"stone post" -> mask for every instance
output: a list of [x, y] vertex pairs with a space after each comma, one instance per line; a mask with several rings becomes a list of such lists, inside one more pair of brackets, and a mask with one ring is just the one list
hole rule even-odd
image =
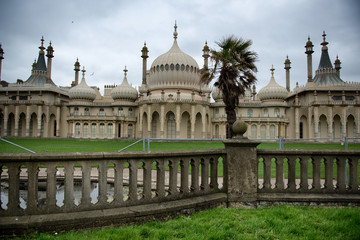
[[236, 135], [234, 138], [223, 141], [227, 155], [226, 165], [224, 163], [224, 178], [224, 183], [227, 187], [228, 203], [230, 207], [235, 207], [245, 205], [253, 204], [257, 199], [258, 173], [258, 163], [256, 147], [260, 143], [248, 139], [242, 135], [247, 131], [246, 123], [238, 120], [233, 124], [233, 130]]

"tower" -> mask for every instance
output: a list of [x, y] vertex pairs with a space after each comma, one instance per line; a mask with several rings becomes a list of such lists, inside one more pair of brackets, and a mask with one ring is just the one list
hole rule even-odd
[[50, 83], [51, 78], [52, 64], [52, 58], [55, 56], [53, 55], [54, 51], [53, 48], [51, 44], [51, 40], [50, 43], [50, 44], [47, 49], [47, 56], [46, 54], [47, 60], [47, 71], [48, 75], [47, 76]]
[[80, 68], [80, 64], [78, 60], [78, 58], [74, 65], [76, 67], [74, 68], [75, 74], [75, 79], [74, 86], [78, 85], [79, 81], [79, 74]]
[[204, 58], [204, 69], [208, 69], [208, 59], [210, 56], [209, 54], [210, 50], [207, 44], [207, 42], [205, 42], [205, 45], [203, 49], [203, 53], [202, 57]]
[[289, 93], [290, 91], [290, 70], [291, 66], [290, 65], [291, 63], [287, 56], [285, 61], [284, 63], [285, 67], [284, 68], [286, 71], [286, 88]]
[[146, 77], [147, 63], [148, 53], [149, 52], [147, 47], [146, 46], [146, 42], [145, 42], [141, 52], [142, 52], [141, 58], [142, 56], [143, 60], [143, 64], [142, 79], [142, 84], [145, 84], [146, 86]]
[[312, 74], [312, 59], [313, 47], [314, 46], [310, 40], [310, 36], [309, 35], [305, 48], [306, 48], [307, 60], [308, 79], [308, 82], [312, 82], [313, 81]]
[[341, 62], [338, 58], [338, 56], [337, 56], [335, 61], [334, 64], [337, 75], [340, 77]]
[[2, 61], [4, 59], [3, 54], [4, 56], [4, 52], [1, 46], [1, 43], [0, 46], [0, 82], [1, 80], [1, 75]]

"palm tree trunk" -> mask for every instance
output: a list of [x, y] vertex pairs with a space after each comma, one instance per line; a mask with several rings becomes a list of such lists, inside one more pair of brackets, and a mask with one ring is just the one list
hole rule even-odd
[[232, 127], [234, 123], [236, 120], [236, 113], [235, 108], [226, 106], [225, 109], [225, 111], [227, 115], [227, 119], [229, 130], [229, 138], [232, 138], [234, 135], [234, 131], [233, 133]]

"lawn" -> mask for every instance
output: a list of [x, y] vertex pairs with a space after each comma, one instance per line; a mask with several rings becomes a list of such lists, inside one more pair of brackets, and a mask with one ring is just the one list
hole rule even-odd
[[150, 222], [140, 225], [135, 225], [123, 227], [112, 227], [100, 229], [81, 231], [73, 231], [62, 233], [40, 234], [32, 234], [24, 237], [21, 239], [57, 239], [59, 240], [96, 239], [194, 239], [198, 240], [205, 239], [310, 239], [314, 240], [319, 239], [359, 239], [360, 233], [360, 209], [356, 208], [336, 208], [314, 207], [304, 207], [286, 206], [264, 207], [256, 209], [230, 209], [220, 208], [204, 211], [194, 214], [190, 217], [183, 216], [164, 222]]

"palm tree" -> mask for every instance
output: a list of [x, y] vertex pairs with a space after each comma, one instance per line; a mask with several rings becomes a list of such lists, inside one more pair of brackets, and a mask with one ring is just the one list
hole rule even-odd
[[219, 88], [223, 95], [223, 100], [225, 104], [225, 109], [230, 131], [230, 137], [234, 136], [231, 128], [236, 119], [236, 113], [235, 109], [238, 104], [240, 95], [244, 94], [247, 89], [257, 81], [255, 76], [257, 69], [254, 62], [257, 60], [257, 53], [249, 50], [252, 44], [251, 40], [246, 41], [241, 38], [238, 38], [234, 36], [229, 36], [216, 43], [220, 48], [218, 51], [214, 49], [210, 49], [210, 57], [213, 62], [213, 67], [209, 69], [206, 65], [202, 70], [202, 81], [208, 84], [214, 79], [216, 79], [214, 86]]

